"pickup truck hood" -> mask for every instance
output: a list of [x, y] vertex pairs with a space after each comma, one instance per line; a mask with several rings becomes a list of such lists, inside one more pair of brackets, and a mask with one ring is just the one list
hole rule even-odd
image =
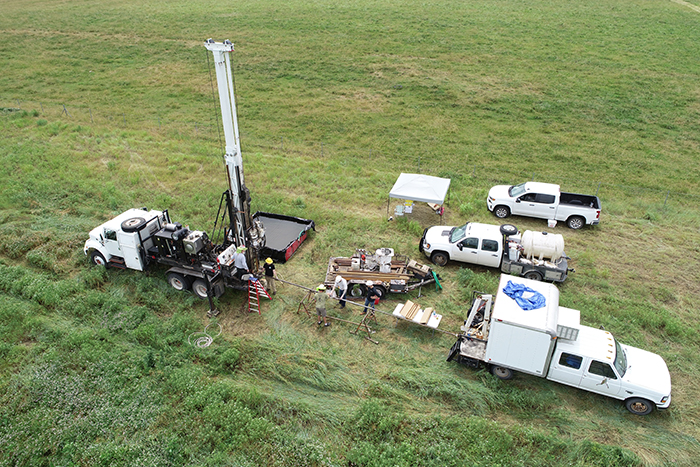
[[508, 191], [512, 185], [498, 185], [492, 187], [489, 191], [488, 196], [492, 198], [499, 199], [506, 199], [510, 198]]
[[426, 244], [427, 243], [431, 245], [431, 251], [437, 245], [449, 245], [449, 235], [450, 231], [455, 227], [452, 226], [434, 226], [429, 228], [425, 235]]
[[659, 398], [671, 394], [671, 380], [669, 371], [665, 362], [659, 355], [640, 349], [622, 344], [620, 344], [626, 354], [628, 368], [622, 380], [634, 386], [645, 389], [659, 395]]

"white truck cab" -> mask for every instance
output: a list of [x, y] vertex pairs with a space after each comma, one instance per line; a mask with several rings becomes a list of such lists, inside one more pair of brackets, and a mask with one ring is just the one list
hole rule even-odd
[[454, 359], [473, 367], [487, 366], [499, 379], [511, 379], [516, 371], [546, 378], [553, 381], [624, 401], [628, 411], [638, 415], [646, 415], [655, 409], [669, 408], [671, 401], [671, 379], [666, 363], [659, 355], [617, 342], [610, 332], [580, 324], [580, 311], [559, 306], [559, 292], [553, 284], [539, 282], [502, 274], [497, 295], [474, 293], [474, 300], [461, 334], [448, 355], [448, 361]]
[[143, 271], [147, 262], [146, 252], [153, 246], [152, 236], [168, 222], [169, 218], [166, 211], [138, 209], [130, 209], [90, 231], [89, 237], [84, 246], [84, 253], [89, 256], [92, 264], [132, 269]]

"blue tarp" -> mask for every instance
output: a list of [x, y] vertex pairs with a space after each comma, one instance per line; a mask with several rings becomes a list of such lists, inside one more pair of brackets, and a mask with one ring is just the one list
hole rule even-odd
[[[524, 310], [532, 310], [544, 307], [546, 304], [546, 298], [540, 293], [522, 284], [516, 284], [509, 280], [505, 288], [504, 286], [503, 292], [512, 299]], [[524, 297], [523, 296], [527, 293], [529, 294]]]

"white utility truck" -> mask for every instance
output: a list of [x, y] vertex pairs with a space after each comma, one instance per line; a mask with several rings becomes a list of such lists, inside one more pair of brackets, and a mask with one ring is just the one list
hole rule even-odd
[[600, 219], [601, 209], [600, 199], [596, 196], [561, 192], [559, 185], [539, 182], [526, 182], [515, 186], [503, 185], [494, 186], [490, 189], [487, 199], [487, 207], [497, 218], [505, 218], [511, 215], [517, 215], [565, 222], [570, 229], [579, 229], [586, 225], [597, 225]]
[[562, 282], [567, 278], [568, 271], [574, 271], [568, 267], [568, 258], [564, 252], [564, 241], [562, 235], [543, 232], [526, 231], [521, 234], [514, 225], [508, 224], [500, 226], [470, 222], [458, 227], [433, 226], [425, 230], [419, 244], [419, 249], [436, 264], [443, 266], [451, 260], [484, 266], [500, 268], [502, 272], [525, 277], [529, 279]]
[[668, 408], [671, 401], [671, 378], [666, 364], [661, 357], [653, 353], [619, 343], [609, 332], [580, 324], [580, 311], [559, 306], [559, 291], [553, 284], [534, 281], [502, 274], [495, 301], [492, 295], [476, 292], [468, 317], [448, 355], [447, 361], [454, 360], [475, 368], [484, 366], [500, 379], [510, 379], [518, 371], [624, 401], [628, 411], [638, 415], [646, 415], [656, 409]]

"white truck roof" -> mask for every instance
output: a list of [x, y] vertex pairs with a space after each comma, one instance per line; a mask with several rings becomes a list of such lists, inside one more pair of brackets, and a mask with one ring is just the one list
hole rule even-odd
[[[553, 337], [557, 336], [557, 331], [559, 304], [559, 291], [553, 284], [502, 274], [495, 302], [492, 319], [512, 324], [521, 327], [544, 332]], [[534, 310], [524, 310], [511, 298], [503, 292], [509, 281], [518, 284], [522, 284], [542, 294], [545, 298], [545, 306]]]
[[467, 225], [466, 233], [465, 231], [466, 236], [476, 236], [481, 238], [494, 239], [498, 240], [503, 236], [500, 232], [500, 226], [496, 225], [470, 222]]
[[560, 194], [560, 187], [558, 184], [554, 184], [538, 182], [525, 182], [525, 192], [531, 192], [556, 195]]
[[565, 352], [592, 358], [596, 360], [613, 364], [616, 354], [615, 341], [611, 333], [604, 330], [594, 328], [587, 326], [578, 326], [578, 338], [574, 341], [563, 339], [558, 340], [557, 348]]

